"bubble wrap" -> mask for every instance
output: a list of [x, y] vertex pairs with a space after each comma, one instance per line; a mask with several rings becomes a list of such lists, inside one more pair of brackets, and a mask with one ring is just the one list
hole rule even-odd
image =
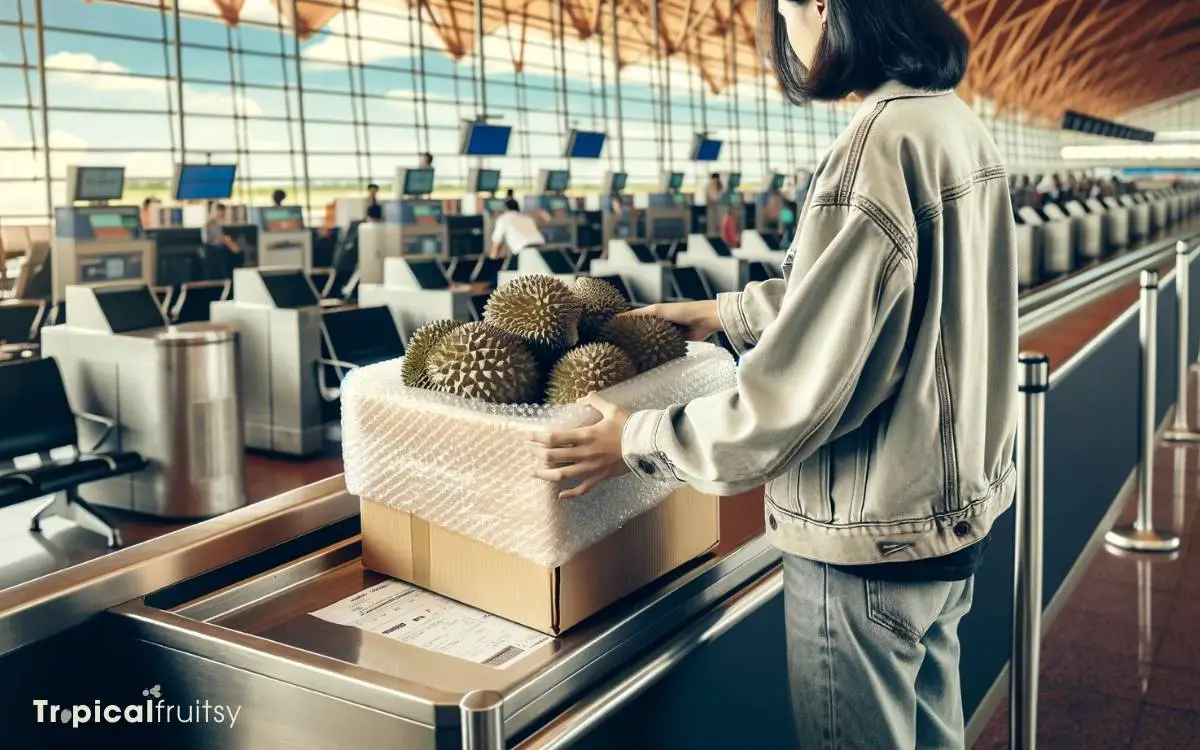
[[[672, 492], [668, 484], [646, 482], [629, 474], [603, 484], [579, 499], [558, 500], [558, 487], [530, 476], [537, 463], [526, 446], [533, 433], [582, 426], [595, 414], [582, 406], [493, 405], [402, 385], [400, 359], [353, 370], [342, 384], [342, 434], [346, 484], [352, 494], [406, 511], [429, 523], [483, 542], [490, 546], [546, 566], [555, 567], [621, 527], [628, 520], [652, 508]], [[708, 344], [690, 344], [688, 355], [604, 391], [603, 397], [632, 411], [669, 407], [734, 386], [735, 364], [727, 351]]]

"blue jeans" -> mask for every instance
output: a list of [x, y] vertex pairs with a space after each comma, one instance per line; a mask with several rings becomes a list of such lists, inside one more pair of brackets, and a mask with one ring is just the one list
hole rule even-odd
[[819, 563], [784, 554], [784, 566], [788, 664], [791, 698], [800, 750], [961, 750], [965, 745], [959, 666], [960, 648], [957, 631], [959, 621], [971, 608], [974, 579], [957, 582], [898, 582], [867, 580]]

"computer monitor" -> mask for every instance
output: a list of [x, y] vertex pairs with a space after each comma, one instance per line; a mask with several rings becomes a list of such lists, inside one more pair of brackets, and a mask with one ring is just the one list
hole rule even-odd
[[628, 180], [628, 174], [624, 172], [607, 172], [602, 185], [602, 190], [607, 193], [620, 193], [625, 190]]
[[741, 184], [742, 174], [739, 172], [731, 172], [727, 175], [725, 188], [727, 192], [732, 192], [737, 190]]
[[32, 342], [37, 338], [35, 329], [42, 315], [44, 303], [39, 303], [23, 301], [17, 301], [14, 303], [0, 304], [0, 345], [9, 344], [23, 344]]
[[280, 207], [271, 207], [262, 209], [260, 213], [260, 224], [262, 229], [269, 232], [289, 232], [302, 231], [304, 227], [304, 218], [300, 206], [282, 206]]
[[723, 143], [719, 140], [711, 139], [703, 135], [697, 135], [693, 141], [692, 157], [693, 161], [702, 162], [709, 162], [718, 161]]
[[468, 188], [471, 192], [478, 193], [497, 193], [500, 189], [500, 179], [501, 175], [500, 170], [484, 169], [471, 169], [468, 176]]
[[573, 128], [569, 134], [565, 154], [566, 158], [581, 159], [600, 159], [606, 140], [606, 134], [602, 132], [577, 130]]
[[143, 273], [147, 269], [143, 269], [143, 253], [135, 251], [86, 255], [78, 258], [77, 278], [81, 284], [90, 284], [123, 281], [136, 281], [144, 278]]
[[507, 210], [506, 206], [506, 202], [504, 199], [492, 198], [483, 200], [483, 208], [486, 213], [491, 214], [497, 214], [502, 213]]
[[576, 270], [574, 265], [561, 250], [538, 250], [551, 274], [560, 275], [574, 274]]
[[770, 180], [769, 187], [771, 192], [778, 192], [782, 190], [785, 179], [785, 175], [780, 173], [773, 173]]
[[407, 258], [406, 260], [412, 272], [413, 276], [422, 290], [446, 290], [450, 283], [437, 258]]
[[481, 255], [484, 250], [483, 225], [483, 216], [446, 216], [446, 251], [449, 257], [459, 257]]
[[179, 164], [175, 171], [172, 194], [177, 201], [225, 200], [231, 197], [237, 170], [235, 165], [185, 164]]
[[260, 272], [263, 283], [268, 293], [277, 307], [281, 309], [293, 309], [319, 305], [319, 299], [316, 292], [307, 276], [299, 269], [290, 269], [285, 271], [269, 272]]
[[470, 122], [463, 125], [460, 146], [460, 153], [467, 156], [484, 157], [501, 157], [507, 155], [510, 137], [512, 128], [510, 126], [491, 124], [483, 122]]
[[567, 245], [572, 243], [572, 234], [570, 226], [559, 224], [553, 224], [541, 227], [543, 238], [547, 244], [558, 245]]
[[679, 266], [674, 269], [672, 273], [679, 296], [684, 299], [695, 300], [707, 300], [713, 298], [706, 282], [696, 268], [692, 267]]
[[71, 202], [119, 201], [123, 196], [123, 191], [125, 171], [123, 167], [104, 167], [68, 166], [67, 185], [68, 195]]
[[683, 172], [664, 172], [660, 184], [661, 192], [675, 192], [681, 189], [683, 184], [684, 176]]
[[542, 170], [540, 174], [539, 185], [542, 193], [560, 193], [564, 192], [568, 189], [570, 180], [570, 173], [566, 170]]
[[650, 248], [646, 244], [640, 243], [629, 243], [632, 250], [635, 256], [640, 263], [654, 264], [658, 262], [658, 258]]
[[435, 173], [432, 168], [422, 168], [418, 169], [400, 169], [400, 176], [401, 196], [409, 196], [428, 195], [433, 193]]
[[710, 237], [709, 240], [711, 246], [718, 257], [732, 257], [732, 253], [728, 245], [725, 240], [719, 237]]
[[165, 327], [166, 321], [157, 299], [148, 285], [135, 288], [96, 290], [95, 295], [100, 309], [113, 333], [119, 334], [148, 329]]

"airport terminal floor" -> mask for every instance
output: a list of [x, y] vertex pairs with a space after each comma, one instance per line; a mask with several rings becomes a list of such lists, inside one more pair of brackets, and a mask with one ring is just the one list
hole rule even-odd
[[[184, 750], [810, 749], [797, 740], [798, 682], [827, 677], [797, 670], [794, 559], [773, 544], [783, 508], [759, 478], [721, 494], [676, 481], [683, 443], [729, 445], [728, 436], [693, 434], [633, 452], [625, 431], [620, 475], [593, 487], [561, 472], [598, 428], [582, 399], [596, 393], [640, 419], [693, 402], [735, 398], [779, 337], [744, 300], [769, 298], [836, 255], [812, 209], [845, 200], [878, 224], [882, 209], [854, 187], [818, 192], [828, 154], [851, 152], [870, 170], [869, 123], [888, 121], [871, 97], [789, 106], [759, 48], [754, 2], [549, 4], [275, 0], [0, 0], [0, 748], [165, 748]], [[933, 691], [962, 713], [961, 748], [1200, 749], [1200, 394], [1200, 63], [1194, 40], [1200, 4], [922, 1], [904, 5], [952, 16], [972, 44], [954, 112], [982, 123], [1003, 167], [968, 170], [912, 216], [914, 288], [932, 299], [945, 279], [985, 266], [1007, 279], [984, 317], [1016, 297], [1015, 468], [981, 485], [1013, 497], [975, 550], [970, 611], [954, 624], [957, 682]], [[876, 457], [913, 366], [858, 425], [792, 463], [797, 519], [815, 527], [872, 535], [881, 560], [857, 572], [872, 626], [854, 634], [882, 653], [910, 647], [931, 665], [940, 624], [910, 622], [883, 593], [891, 556], [914, 546], [882, 535], [870, 492], [888, 464]], [[962, 319], [940, 306], [929, 392], [950, 390]], [[988, 419], [950, 396], [935, 400], [947, 466], [978, 447], [955, 445], [957, 424]], [[812, 284], [829, 302], [808, 309], [794, 348], [861, 307]], [[975, 497], [927, 520], [945, 538], [971, 535]], [[996, 226], [951, 253], [925, 235]], [[996, 199], [983, 218], [950, 207], [968, 193], [992, 190]], [[695, 321], [668, 319], [671, 302], [721, 321], [689, 341]], [[905, 322], [904, 359], [920, 348], [923, 300]], [[856, 702], [863, 675], [839, 673], [827, 692]], [[928, 706], [899, 698], [890, 707], [928, 722]], [[843, 356], [850, 343], [823, 339], [814, 358]], [[855, 34], [853, 24], [817, 20], [818, 34]], [[1134, 30], [1128, 20], [1153, 5], [1154, 23]], [[902, 158], [951, 146], [906, 144]], [[840, 736], [829, 747], [864, 747], [859, 736]], [[561, 442], [553, 462], [531, 444]], [[944, 750], [918, 738], [897, 749]], [[801, 514], [817, 498], [828, 518]]]

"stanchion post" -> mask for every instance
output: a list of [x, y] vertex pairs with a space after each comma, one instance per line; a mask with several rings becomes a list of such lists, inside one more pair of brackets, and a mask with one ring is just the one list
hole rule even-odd
[[1164, 440], [1171, 442], [1193, 443], [1200, 442], [1200, 433], [1194, 431], [1189, 423], [1190, 417], [1189, 401], [1190, 395], [1189, 331], [1190, 285], [1190, 264], [1188, 243], [1180, 240], [1176, 246], [1176, 276], [1175, 280], [1177, 296], [1177, 395], [1172, 429], [1164, 433]]
[[1021, 353], [1019, 389], [1022, 397], [1017, 436], [1018, 481], [1016, 503], [1016, 528], [1014, 566], [1014, 619], [1010, 685], [1010, 747], [1014, 750], [1035, 750], [1037, 737], [1038, 682], [1040, 660], [1043, 566], [1043, 499], [1045, 399], [1049, 386], [1049, 364], [1046, 355], [1039, 353]]
[[505, 741], [503, 723], [503, 695], [499, 692], [487, 690], [476, 690], [465, 695], [460, 702], [460, 710], [462, 745], [463, 750], [505, 750]]
[[1106, 543], [1118, 549], [1136, 552], [1172, 552], [1180, 547], [1180, 539], [1176, 534], [1155, 530], [1153, 520], [1153, 485], [1156, 422], [1155, 393], [1156, 386], [1158, 275], [1156, 270], [1142, 270], [1141, 277], [1140, 317], [1140, 383], [1138, 449], [1138, 506], [1137, 519], [1133, 525], [1114, 528], [1106, 534]]

